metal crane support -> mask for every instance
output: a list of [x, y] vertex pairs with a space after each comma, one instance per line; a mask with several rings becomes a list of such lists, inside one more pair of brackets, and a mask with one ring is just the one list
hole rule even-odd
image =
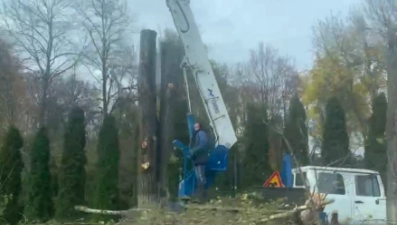
[[[183, 43], [185, 51], [185, 58], [182, 64], [186, 70], [186, 65], [191, 69], [208, 117], [210, 121], [210, 125], [216, 138], [216, 145], [215, 149], [211, 150], [209, 162], [207, 168], [207, 186], [211, 185], [215, 178], [216, 173], [227, 169], [229, 150], [237, 141], [236, 134], [232, 124], [225, 104], [223, 99], [208, 57], [207, 52], [203, 43], [191, 9], [189, 0], [167, 0], [167, 5], [171, 13], [177, 31]], [[184, 168], [184, 178], [180, 184], [180, 196], [189, 196], [194, 193], [196, 177], [193, 171], [187, 172], [187, 164], [190, 159], [189, 148], [178, 140], [174, 140], [174, 146], [180, 149], [184, 152], [185, 159]], [[194, 117], [190, 112], [187, 117], [190, 136], [193, 134]], [[189, 102], [189, 110], [191, 110], [190, 101]]]

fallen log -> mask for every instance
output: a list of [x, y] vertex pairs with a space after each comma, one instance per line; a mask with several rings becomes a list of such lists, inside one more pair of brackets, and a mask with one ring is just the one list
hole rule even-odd
[[[119, 215], [123, 217], [129, 218], [133, 217], [134, 212], [148, 212], [152, 210], [148, 208], [143, 209], [141, 208], [133, 208], [126, 210], [111, 210], [95, 209], [89, 208], [85, 206], [75, 206], [75, 210], [76, 210], [88, 213], [108, 215]], [[307, 205], [303, 205], [295, 208], [295, 209], [273, 215], [263, 216], [265, 218], [256, 218], [251, 220], [252, 223], [262, 223], [278, 219], [286, 219], [289, 217], [294, 217], [294, 214], [307, 210], [311, 210], [311, 206]], [[226, 207], [222, 206], [200, 205], [186, 205], [182, 207], [186, 210], [194, 210], [203, 211], [207, 210], [209, 211], [213, 210], [218, 211], [224, 211], [238, 213], [242, 213], [249, 212], [249, 208], [239, 207]], [[319, 208], [323, 207], [334, 202], [331, 198], [330, 200], [326, 200], [320, 203], [315, 207]], [[312, 213], [320, 213], [316, 211]]]
[[215, 206], [197, 205], [185, 205], [184, 208], [189, 210], [207, 210], [212, 211], [210, 210], [222, 211], [239, 212], [247, 210], [245, 209], [247, 208], [239, 207], [231, 207]]
[[[284, 218], [292, 216], [295, 213], [300, 212], [306, 210], [310, 210], [311, 208], [311, 207], [307, 205], [303, 205], [301, 206], [295, 208], [295, 209], [284, 212], [269, 216], [270, 217], [262, 219], [258, 222], [266, 222], [272, 220]], [[320, 203], [320, 206], [323, 207], [334, 202], [333, 198], [329, 200], [325, 200], [324, 202]], [[317, 211], [313, 212], [316, 213], [320, 213]]]
[[150, 209], [131, 208], [126, 210], [110, 210], [98, 209], [94, 209], [84, 206], [74, 206], [75, 210], [87, 213], [95, 214], [108, 215], [117, 215], [125, 217], [131, 217], [131, 213], [132, 215], [134, 212], [150, 211]]

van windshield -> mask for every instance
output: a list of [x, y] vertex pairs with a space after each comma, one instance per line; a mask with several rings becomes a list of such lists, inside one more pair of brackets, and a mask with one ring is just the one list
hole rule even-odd
[[345, 183], [342, 175], [338, 173], [329, 173], [319, 172], [317, 178], [318, 193], [331, 194], [345, 195]]

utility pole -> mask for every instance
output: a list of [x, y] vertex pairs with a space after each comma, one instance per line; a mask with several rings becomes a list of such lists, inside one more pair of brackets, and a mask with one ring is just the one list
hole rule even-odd
[[387, 215], [388, 221], [393, 223], [397, 221], [397, 151], [397, 129], [396, 125], [397, 121], [397, 55], [397, 30], [392, 26], [387, 29], [387, 49], [386, 56], [387, 86], [388, 107], [387, 112], [387, 122], [386, 129], [387, 149], [388, 159], [387, 178]]

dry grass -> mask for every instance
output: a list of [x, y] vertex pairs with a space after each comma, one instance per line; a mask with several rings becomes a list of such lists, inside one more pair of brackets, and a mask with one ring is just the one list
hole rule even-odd
[[[282, 212], [276, 209], [282, 207], [282, 200], [271, 203], [266, 203], [262, 200], [252, 195], [243, 195], [238, 198], [225, 198], [214, 200], [205, 204], [189, 204], [185, 206], [185, 210], [179, 213], [155, 206], [143, 209], [133, 209], [121, 212], [124, 218], [118, 224], [151, 225], [195, 225], [214, 224], [241, 225], [264, 224], [272, 225], [275, 224], [292, 224], [293, 213], [289, 213], [282, 219], [267, 221], [269, 217]], [[114, 214], [114, 212], [106, 211], [96, 212], [99, 213]]]

